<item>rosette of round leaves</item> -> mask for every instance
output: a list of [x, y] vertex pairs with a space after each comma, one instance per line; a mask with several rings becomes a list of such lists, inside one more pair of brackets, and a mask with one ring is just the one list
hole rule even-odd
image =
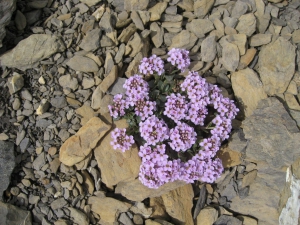
[[[124, 85], [126, 92], [123, 96], [116, 95], [113, 103], [109, 108], [111, 115], [116, 119], [123, 118], [127, 119], [129, 127], [122, 137], [131, 140], [135, 140], [139, 147], [139, 155], [142, 159], [139, 176], [140, 181], [149, 188], [157, 188], [166, 183], [178, 180], [182, 180], [188, 183], [192, 183], [196, 180], [212, 183], [222, 174], [223, 167], [220, 159], [216, 158], [216, 154], [224, 140], [228, 138], [232, 128], [231, 123], [238, 111], [233, 101], [222, 96], [221, 91], [216, 85], [209, 84], [196, 71], [189, 71], [188, 76], [184, 77], [178, 74], [187, 69], [190, 63], [188, 51], [180, 49], [171, 49], [167, 60], [169, 64], [164, 64], [163, 60], [154, 55], [141, 61], [139, 69], [141, 75], [137, 74], [127, 80]], [[113, 144], [123, 151], [130, 148], [123, 138], [116, 139], [117, 135], [113, 135]]]

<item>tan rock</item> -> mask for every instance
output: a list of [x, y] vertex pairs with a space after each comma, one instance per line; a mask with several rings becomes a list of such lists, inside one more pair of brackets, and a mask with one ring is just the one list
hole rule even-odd
[[290, 42], [286, 40], [282, 37], [280, 37], [275, 41], [263, 46], [259, 54], [259, 58], [258, 65], [259, 66], [258, 70], [261, 80], [264, 85], [265, 92], [269, 95], [273, 95], [277, 94], [284, 93], [290, 82], [294, 74], [295, 70], [295, 58], [296, 56], [295, 51], [295, 47]]
[[297, 85], [295, 81], [293, 80], [292, 80], [289, 85], [286, 91], [286, 93], [293, 94], [293, 95], [297, 95], [298, 94]]
[[250, 46], [254, 47], [264, 45], [270, 43], [272, 38], [272, 34], [255, 34], [257, 35], [253, 35], [250, 39]]
[[218, 216], [218, 212], [215, 208], [211, 207], [206, 207], [202, 209], [196, 219], [196, 225], [211, 225], [217, 220]]
[[228, 42], [229, 41], [224, 41], [222, 44], [222, 63], [226, 70], [227, 69], [229, 71], [234, 72], [237, 68], [239, 64], [239, 50], [237, 46]]
[[[114, 150], [110, 143], [112, 139], [111, 138], [111, 133], [109, 132], [104, 138], [101, 142], [94, 150], [94, 154], [101, 172], [102, 182], [108, 186], [112, 186], [117, 184], [122, 181], [128, 181], [133, 180], [138, 177], [139, 169], [141, 163], [141, 159], [138, 155], [138, 149], [136, 145], [135, 145], [129, 150], [124, 153], [118, 150]], [[124, 128], [129, 127], [125, 119], [114, 122], [114, 126], [118, 128]]]
[[245, 34], [249, 37], [255, 32], [256, 28], [256, 20], [255, 16], [251, 13], [243, 15], [239, 18], [239, 21], [236, 27], [236, 30], [241, 34]]
[[148, 50], [149, 52], [149, 47], [148, 38], [143, 38], [136, 32], [131, 40], [128, 42], [127, 47], [130, 47], [132, 50], [129, 55], [130, 57], [134, 57], [140, 52], [142, 53], [143, 57], [147, 56]]
[[66, 98], [68, 105], [73, 106], [71, 107], [77, 108], [81, 106], [81, 102], [79, 102], [79, 101], [75, 99], [70, 97], [66, 97]]
[[296, 44], [300, 43], [300, 29], [297, 29], [296, 31], [295, 29], [292, 35], [292, 40], [294, 44]]
[[87, 215], [83, 212], [77, 209], [69, 207], [66, 208], [70, 211], [70, 217], [72, 218], [73, 222], [74, 222], [81, 225], [89, 225], [89, 219]]
[[102, 115], [107, 114], [105, 113], [109, 113], [108, 105], [114, 104], [113, 103], [113, 96], [111, 95], [107, 95], [109, 94], [106, 95], [101, 99], [100, 104], [100, 110], [99, 110]]
[[248, 48], [245, 54], [246, 55], [241, 56], [238, 68], [240, 70], [245, 69], [252, 61], [257, 51], [255, 48], [250, 48], [249, 50]]
[[224, 168], [229, 168], [234, 166], [239, 165], [242, 163], [242, 157], [240, 152], [234, 151], [229, 148], [221, 148], [217, 153], [217, 157], [221, 159]]
[[204, 19], [193, 19], [191, 22], [186, 25], [186, 29], [191, 32], [195, 34], [198, 38], [202, 38], [206, 36], [205, 35], [214, 29], [214, 25], [213, 24], [210, 20]]
[[286, 93], [284, 94], [285, 100], [289, 108], [291, 109], [300, 111], [300, 106], [294, 95], [289, 93]]
[[[48, 58], [53, 54], [59, 52], [64, 52], [65, 48], [64, 44], [60, 37], [54, 35], [46, 34], [31, 34], [28, 38], [24, 39], [17, 44], [12, 50], [5, 53], [0, 57], [1, 62], [1, 66], [4, 66], [18, 68], [22, 70], [28, 69], [36, 66], [38, 62], [46, 58]], [[2, 46], [2, 41], [1, 44]]]
[[142, 61], [143, 56], [141, 52], [139, 52], [130, 63], [128, 67], [126, 72], [125, 73], [126, 77], [128, 77], [128, 78], [132, 76], [137, 73], [138, 73], [138, 64], [139, 66], [141, 59]]
[[83, 127], [81, 127], [77, 133], [65, 141], [65, 143], [61, 146], [60, 151], [59, 158], [62, 163], [68, 166], [72, 166], [77, 163], [85, 159], [88, 154], [90, 153], [93, 148], [95, 148], [98, 142], [107, 132], [111, 127], [111, 126], [105, 123], [97, 117], [94, 117], [88, 121]]
[[246, 53], [247, 37], [245, 34], [234, 34], [232, 35], [227, 35], [220, 40], [220, 44], [223, 45], [224, 40], [225, 40], [230, 43], [234, 44], [238, 47], [239, 51], [239, 53], [241, 56], [245, 54]]
[[83, 182], [87, 189], [90, 195], [93, 195], [95, 185], [94, 184], [93, 178], [90, 175], [86, 170], [83, 170], [81, 173], [83, 178]]
[[154, 198], [150, 198], [150, 206], [153, 210], [153, 213], [151, 214], [151, 218], [160, 219], [162, 219], [169, 220], [170, 216], [167, 214], [166, 209], [164, 205], [162, 197], [152, 197]]
[[188, 49], [192, 48], [197, 40], [197, 37], [192, 33], [186, 30], [182, 30], [181, 32], [172, 38], [172, 43], [170, 47], [168, 48], [169, 50], [173, 48], [179, 48]]
[[178, 6], [183, 9], [187, 12], [191, 12], [194, 11], [194, 1], [192, 0], [182, 0], [178, 2]]
[[192, 225], [194, 224], [191, 212], [191, 210], [193, 206], [193, 200], [194, 194], [193, 189], [191, 184], [185, 184], [187, 185], [178, 188], [167, 193], [162, 195], [163, 202], [167, 212], [175, 221], [181, 223], [181, 224]]
[[148, 3], [149, 5], [149, 0], [124, 0], [124, 9], [128, 11], [137, 10], [143, 10], [147, 9]]
[[58, 220], [54, 222], [54, 225], [69, 225], [69, 221], [67, 220], [62, 219], [58, 219]]
[[259, 79], [257, 75], [252, 69], [246, 68], [246, 69], [236, 72], [231, 75], [231, 79], [232, 85], [235, 95], [239, 102], [241, 107], [240, 107], [243, 111], [246, 117], [250, 116], [257, 106], [259, 101], [262, 99], [267, 98], [267, 96], [263, 88], [263, 86]]
[[148, 219], [145, 221], [145, 225], [161, 225], [161, 223], [155, 221], [150, 219]]
[[96, 213], [99, 214], [101, 218], [104, 222], [111, 223], [115, 222], [119, 213], [128, 211], [129, 207], [130, 206], [120, 201], [113, 198], [107, 197], [102, 198], [93, 196], [89, 197], [87, 203], [91, 206], [91, 210]]
[[81, 117], [81, 125], [85, 125], [92, 117], [96, 116], [96, 114], [93, 109], [89, 106], [87, 105], [83, 105], [83, 106], [75, 110], [76, 114], [80, 115]]
[[150, 21], [155, 21], [160, 19], [161, 15], [165, 10], [167, 6], [168, 3], [166, 2], [160, 2], [158, 3], [151, 8], [147, 10], [150, 12]]
[[249, 172], [243, 177], [242, 184], [242, 188], [243, 188], [252, 184], [255, 179], [257, 175], [257, 170], [253, 170]]
[[177, 181], [169, 183], [163, 185], [157, 189], [151, 189], [143, 185], [139, 180], [140, 179], [135, 179], [134, 181], [122, 182], [118, 183], [116, 189], [115, 188], [115, 193], [119, 193], [128, 199], [134, 201], [142, 201], [147, 198], [152, 197], [157, 197], [162, 195], [163, 194], [182, 186], [186, 185], [186, 183], [182, 181]]
[[94, 91], [92, 95], [92, 100], [91, 107], [96, 110], [97, 109], [101, 108], [100, 107], [101, 100], [103, 97], [103, 93], [100, 88], [100, 85], [98, 85], [96, 89]]
[[114, 65], [107, 76], [104, 79], [100, 84], [100, 89], [104, 94], [114, 82], [117, 79], [118, 75], [118, 66], [116, 65]]
[[238, 215], [237, 218], [243, 222], [243, 225], [255, 225], [259, 224], [256, 222], [258, 221], [250, 217], [242, 215]]
[[194, 3], [194, 13], [197, 17], [202, 18], [204, 18], [207, 13], [209, 12], [212, 7], [214, 3], [214, 0], [195, 0]]

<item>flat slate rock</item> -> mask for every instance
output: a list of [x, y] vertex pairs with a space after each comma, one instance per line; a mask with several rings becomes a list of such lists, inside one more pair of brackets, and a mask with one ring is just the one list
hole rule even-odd
[[0, 224], [3, 225], [31, 225], [32, 223], [32, 219], [31, 214], [30, 212], [19, 208], [10, 204], [4, 203], [0, 201]]
[[9, 185], [10, 181], [10, 177], [13, 170], [15, 166], [14, 146], [15, 145], [11, 142], [10, 142], [0, 141], [0, 181], [1, 179], [0, 186], [0, 199], [2, 199], [2, 195]]

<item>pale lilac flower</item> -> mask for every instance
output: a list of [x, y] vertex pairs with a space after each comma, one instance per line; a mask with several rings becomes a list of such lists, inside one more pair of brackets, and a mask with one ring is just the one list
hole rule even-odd
[[186, 69], [187, 69], [190, 64], [190, 59], [188, 55], [189, 53], [189, 51], [182, 49], [173, 48], [168, 52], [169, 58], [168, 56], [167, 61], [171, 63], [172, 65], [177, 66], [177, 68], [181, 70], [182, 72]]
[[180, 120], [185, 118], [188, 109], [188, 105], [186, 100], [185, 97], [178, 93], [176, 94], [173, 93], [169, 96], [167, 96], [167, 101], [165, 104], [165, 109], [163, 113], [168, 117], [175, 121], [175, 122], [179, 122]]
[[149, 88], [148, 83], [144, 80], [143, 80], [142, 76], [138, 75], [134, 75], [126, 80], [123, 86], [126, 90], [126, 95], [128, 96], [128, 100], [134, 102], [135, 102], [139, 99], [143, 99], [148, 97]]
[[130, 149], [132, 145], [133, 144], [134, 144], [133, 136], [130, 136], [126, 135], [126, 129], [122, 129], [116, 128], [111, 132], [112, 141], [109, 143], [113, 146], [114, 150], [120, 149], [123, 153], [124, 152]]
[[140, 116], [142, 121], [146, 119], [148, 117], [154, 114], [153, 113], [153, 112], [156, 108], [156, 102], [149, 101], [144, 99], [137, 99], [139, 100], [135, 101], [135, 106], [134, 111], [135, 109], [135, 114], [138, 116]]
[[177, 126], [174, 128], [170, 130], [170, 138], [171, 142], [169, 142], [170, 147], [174, 150], [178, 152], [181, 151], [185, 151], [190, 148], [192, 147], [192, 146], [196, 141], [196, 132], [195, 132], [193, 127], [191, 127], [184, 123], [180, 122], [178, 122]]
[[139, 72], [142, 74], [147, 75], [152, 74], [155, 72], [159, 75], [161, 75], [164, 71], [164, 64], [163, 60], [155, 55], [150, 56], [152, 57], [146, 58], [146, 57], [142, 59], [141, 63], [139, 66]]
[[126, 99], [124, 99], [122, 94], [117, 94], [114, 96], [113, 103], [113, 104], [108, 106], [110, 113], [111, 116], [115, 118], [126, 115], [125, 114], [125, 109], [128, 109], [130, 105], [130, 101], [129, 101]]
[[159, 142], [161, 142], [170, 137], [168, 136], [169, 132], [169, 129], [166, 124], [163, 120], [159, 120], [156, 116], [151, 116], [143, 122], [140, 122], [139, 127], [140, 127], [139, 130], [142, 138], [146, 141], [148, 145], [154, 145]]

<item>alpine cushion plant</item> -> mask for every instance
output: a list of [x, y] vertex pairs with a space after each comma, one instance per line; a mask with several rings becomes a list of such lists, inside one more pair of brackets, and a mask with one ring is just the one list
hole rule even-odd
[[[178, 180], [192, 183], [196, 180], [212, 183], [219, 177], [223, 171], [222, 161], [215, 156], [223, 141], [227, 139], [232, 128], [231, 123], [239, 111], [232, 100], [223, 97], [219, 88], [215, 85], [210, 84], [195, 71], [189, 71], [187, 77], [178, 74], [187, 69], [190, 63], [189, 52], [181, 49], [173, 49], [169, 51], [167, 60], [169, 63], [168, 68], [156, 54], [142, 60], [139, 68], [140, 75], [136, 74], [128, 79], [123, 86], [126, 90], [124, 95], [119, 94], [114, 96], [113, 104], [109, 106], [111, 116], [116, 120], [126, 118], [129, 125], [128, 130], [116, 128], [111, 135], [113, 148], [123, 151], [129, 150], [131, 145], [136, 142], [139, 147], [139, 156], [143, 159], [140, 167], [139, 178], [144, 185], [150, 188], [157, 188], [166, 183]], [[142, 78], [147, 78], [147, 81]]]

